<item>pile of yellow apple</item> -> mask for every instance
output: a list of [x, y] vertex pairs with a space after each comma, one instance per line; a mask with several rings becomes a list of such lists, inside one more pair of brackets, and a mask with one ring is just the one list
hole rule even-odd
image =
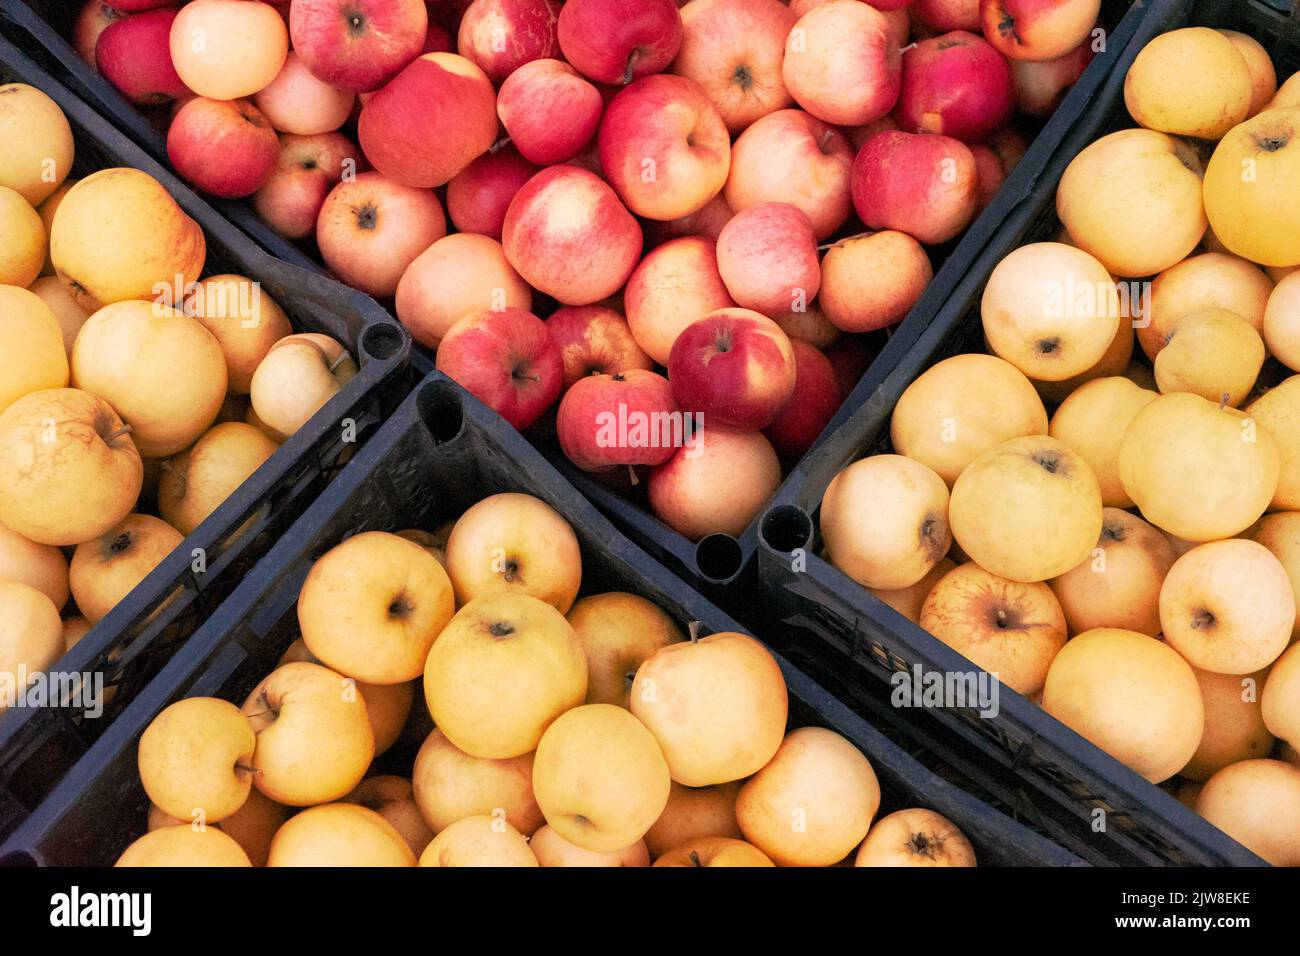
[[1300, 73], [1278, 88], [1270, 58], [1254, 39], [1226, 31], [1187, 27], [1158, 37], [1139, 54], [1125, 80], [1125, 104], [1142, 127], [1106, 135], [1070, 163], [1056, 193], [1060, 240], [1019, 247], [992, 270], [980, 309], [988, 354], [962, 354], [939, 362], [915, 380], [896, 402], [890, 433], [895, 453], [859, 459], [834, 478], [821, 504], [821, 529], [828, 560], [888, 604], [1154, 783], [1180, 776], [1177, 793], [1204, 817], [1274, 864], [1300, 866], [1300, 616], [1300, 194]]
[[[295, 334], [283, 310], [249, 278], [228, 274], [200, 279], [207, 254], [204, 233], [152, 176], [131, 168], [102, 169], [80, 180], [68, 179], [75, 149], [71, 127], [55, 102], [31, 85], [0, 85], [0, 366], [0, 636], [0, 672], [17, 682], [49, 667], [127, 594], [356, 372], [356, 364], [337, 341], [320, 334]], [[140, 512], [148, 504], [162, 517]]]
[[[809, 726], [787, 732], [787, 689], [777, 661], [757, 640], [736, 632], [687, 639], [670, 615], [632, 592], [578, 595], [583, 577], [578, 539], [562, 516], [533, 496], [504, 492], [484, 499], [438, 531], [363, 532], [332, 548], [312, 566], [298, 598], [299, 639], [240, 706], [217, 698], [184, 698], [162, 711], [142, 734], [137, 755], [141, 782], [152, 803], [148, 832], [122, 853], [117, 865], [648, 866], [830, 866], [852, 858], [857, 865], [974, 866], [974, 850], [955, 825], [931, 810], [905, 809], [873, 823], [882, 795], [870, 761], [835, 731]], [[404, 734], [425, 734], [407, 778], [375, 772], [374, 762]], [[412, 707], [422, 680], [424, 706]]]

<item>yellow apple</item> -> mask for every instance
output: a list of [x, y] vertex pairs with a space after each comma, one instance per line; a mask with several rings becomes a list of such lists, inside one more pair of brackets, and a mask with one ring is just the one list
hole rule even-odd
[[192, 697], [179, 700], [157, 714], [141, 736], [138, 751], [138, 764], [141, 782], [152, 803], [162, 811], [184, 822], [201, 818], [206, 823], [217, 823], [238, 811], [249, 795], [253, 774], [251, 764], [256, 738], [248, 720], [233, 703], [210, 697]]
[[1293, 746], [1300, 745], [1300, 650], [1300, 644], [1293, 644], [1273, 665], [1264, 684], [1261, 700], [1262, 720], [1270, 732]]
[[[1269, 549], [1285, 568], [1292, 585], [1293, 594], [1300, 606], [1300, 512], [1282, 512], [1264, 516], [1248, 536]], [[1300, 612], [1292, 632], [1292, 641], [1300, 637]]]
[[278, 435], [289, 436], [298, 430], [357, 374], [357, 364], [343, 345], [330, 337], [319, 333], [303, 333], [283, 338], [273, 344], [253, 373], [249, 388], [252, 409], [260, 420]]
[[433, 839], [418, 859], [421, 867], [539, 867], [539, 863], [524, 837], [506, 821], [496, 816], [477, 815], [464, 818], [451, 824]]
[[1121, 629], [1097, 628], [1070, 639], [1052, 663], [1043, 689], [1042, 706], [1047, 712], [1152, 783], [1158, 783], [1178, 773], [1197, 752], [1204, 725], [1204, 710], [1200, 688], [1191, 666], [1171, 648], [1149, 636]]
[[754, 638], [737, 632], [725, 632], [696, 640], [666, 646], [647, 659], [639, 668], [631, 691], [631, 713], [649, 728], [663, 750], [673, 781], [691, 788], [736, 781], [760, 770], [778, 750], [785, 732], [788, 709], [787, 688], [780, 668], [772, 654]]
[[948, 524], [948, 488], [941, 476], [924, 464], [900, 455], [876, 455], [858, 460], [839, 472], [826, 489], [820, 508], [821, 531], [828, 561], [864, 587], [892, 590], [910, 587], [925, 577], [948, 551], [952, 538]]
[[752, 844], [740, 839], [716, 836], [705, 836], [691, 839], [661, 854], [654, 863], [654, 867], [742, 867], [747, 868], [776, 866], [769, 857]]
[[1195, 809], [1201, 816], [1274, 866], [1300, 867], [1300, 769], [1278, 760], [1258, 759], [1237, 762], [1222, 769], [1206, 782], [1197, 800]]
[[460, 607], [476, 598], [501, 593], [525, 594], [543, 600], [565, 615], [573, 605], [581, 582], [581, 556], [577, 539], [567, 521], [546, 503], [528, 494], [507, 493], [488, 496], [468, 509], [455, 524], [446, 545], [448, 569]]
[[1118, 471], [1118, 453], [1124, 431], [1139, 411], [1158, 396], [1157, 392], [1142, 388], [1122, 376], [1096, 378], [1082, 385], [1062, 402], [1052, 417], [1049, 428], [1049, 435], [1067, 446], [1079, 455], [1092, 470], [1098, 482], [1104, 506], [1120, 508], [1130, 507], [1133, 503], [1123, 488]]
[[4, 411], [18, 399], [39, 390], [64, 388], [69, 382], [68, 358], [62, 347], [62, 333], [57, 318], [45, 303], [34, 293], [16, 286], [0, 285], [0, 314], [4, 320], [0, 332], [0, 411]]
[[858, 851], [853, 864], [857, 867], [976, 867], [977, 863], [974, 849], [962, 831], [951, 821], [937, 812], [920, 807], [893, 812], [874, 823]]
[[1127, 296], [1121, 299], [1121, 319], [1116, 333], [1101, 360], [1084, 373], [1056, 382], [1033, 381], [1034, 386], [1045, 403], [1059, 404], [1085, 384], [1099, 378], [1124, 375], [1129, 368], [1136, 338], [1132, 320], [1127, 307]]
[[1242, 403], [1253, 388], [1266, 357], [1265, 346], [1258, 332], [1244, 319], [1226, 310], [1211, 308], [1191, 313], [1175, 320], [1169, 330], [1165, 345], [1156, 356], [1154, 366], [1157, 383], [1161, 393], [1190, 392], [1212, 401], [1221, 401], [1235, 407]]
[[1253, 401], [1246, 408], [1247, 414], [1256, 420], [1275, 440], [1279, 454], [1279, 481], [1270, 506], [1272, 510], [1300, 510], [1300, 374], [1288, 378]]
[[33, 542], [0, 523], [0, 579], [20, 582], [35, 588], [47, 596], [58, 610], [64, 607], [69, 596], [69, 581], [68, 562], [61, 551], [54, 546]]
[[628, 708], [631, 685], [642, 662], [662, 647], [685, 640], [685, 636], [672, 618], [655, 604], [637, 595], [624, 592], [609, 592], [580, 598], [570, 609], [567, 618], [583, 646], [588, 666], [588, 687], [585, 703], [608, 703]]
[[183, 535], [161, 519], [146, 514], [130, 514], [115, 526], [98, 537], [78, 545], [71, 561], [69, 577], [72, 595], [83, 615], [93, 624], [102, 619], [183, 541]]
[[184, 303], [184, 312], [200, 322], [217, 340], [226, 359], [230, 393], [238, 395], [249, 394], [253, 373], [276, 342], [293, 334], [292, 326], [282, 308], [254, 281], [243, 276], [223, 274], [209, 277], [196, 284]]
[[1217, 31], [1228, 39], [1245, 60], [1252, 84], [1252, 95], [1248, 115], [1253, 116], [1266, 107], [1277, 92], [1277, 79], [1274, 65], [1266, 49], [1255, 38], [1233, 30], [1221, 29]]
[[49, 256], [48, 239], [55, 214], [59, 205], [66, 194], [79, 180], [70, 178], [65, 180], [42, 201], [36, 205], [36, 210], [42, 221], [47, 239], [47, 251], [41, 273], [41, 277], [52, 277], [57, 281], [55, 270]]
[[380, 814], [365, 807], [349, 803], [328, 803], [303, 810], [286, 821], [272, 840], [267, 865], [271, 867], [331, 866], [340, 867], [408, 867], [416, 865], [416, 857], [402, 835]]
[[248, 867], [252, 865], [247, 854], [235, 840], [215, 827], [194, 828], [189, 822], [153, 830], [133, 842], [121, 855], [115, 863], [115, 867]]
[[669, 767], [658, 742], [648, 729], [627, 710], [612, 704], [586, 704], [565, 712], [548, 727], [537, 746], [533, 770], [533, 789], [546, 821], [561, 837], [581, 848], [597, 852], [618, 852], [640, 840], [662, 813], [670, 791]]
[[715, 837], [740, 838], [741, 834], [735, 815], [735, 804], [741, 781], [732, 782], [697, 788], [686, 787], [673, 781], [671, 786], [668, 801], [662, 813], [643, 838], [652, 857], [656, 859], [675, 848], [700, 838]]
[[1171, 393], [1157, 398], [1139, 411], [1125, 431], [1119, 451], [1119, 475], [1124, 488], [1148, 521], [1166, 532], [1189, 541], [1200, 542], [1235, 536], [1249, 527], [1265, 512], [1279, 484], [1279, 451], [1269, 432], [1237, 409], [1225, 407], [1190, 393]]
[[253, 426], [233, 421], [216, 424], [201, 436], [194, 445], [163, 463], [157, 494], [159, 513], [184, 535], [190, 534], [274, 454], [278, 445]]
[[253, 759], [255, 787], [274, 801], [293, 807], [333, 802], [352, 790], [364, 775], [374, 754], [374, 737], [360, 692], [351, 680], [318, 664], [295, 662], [278, 667], [251, 691], [242, 708], [258, 737]]
[[1187, 258], [1156, 276], [1151, 283], [1147, 311], [1137, 329], [1138, 339], [1147, 357], [1153, 360], [1167, 342], [1175, 323], [1186, 315], [1208, 309], [1226, 310], [1246, 321], [1259, 333], [1263, 330], [1266, 308], [1273, 290], [1273, 282], [1266, 273], [1253, 263], [1232, 254], [1210, 252]]
[[39, 215], [21, 194], [5, 186], [0, 186], [0, 284], [25, 288], [33, 283], [39, 275], [46, 258], [47, 243], [44, 225]]
[[1204, 782], [1224, 767], [1242, 760], [1266, 757], [1273, 751], [1274, 739], [1264, 721], [1261, 705], [1261, 692], [1264, 688], [1267, 671], [1261, 670], [1249, 675], [1225, 675], [1194, 668], [1202, 695], [1205, 717], [1204, 732], [1198, 749], [1187, 765], [1180, 770], [1181, 777]]
[[[64, 654], [63, 630], [58, 611], [48, 597], [31, 586], [14, 581], [0, 580], [0, 675], [4, 675], [15, 693], [25, 674], [32, 675], [47, 669]], [[0, 714], [13, 703], [6, 691], [0, 694]]]
[[417, 858], [435, 835], [424, 819], [416, 802], [411, 781], [403, 777], [392, 775], [378, 775], [366, 779], [340, 801], [355, 804], [377, 812], [400, 834]]
[[585, 699], [587, 689], [587, 664], [584, 650], [571, 625], [555, 607], [524, 593], [498, 592], [466, 603], [445, 627], [429, 652], [424, 671], [425, 699], [435, 723], [458, 748], [474, 756], [495, 759], [515, 757], [534, 750], [550, 722]]
[[528, 753], [515, 757], [497, 760], [474, 757], [456, 748], [440, 729], [435, 729], [424, 742], [416, 756], [412, 773], [414, 796], [424, 819], [436, 834], [465, 817], [503, 813], [506, 821], [524, 835], [531, 835], [544, 821], [532, 787], [533, 753]]
[[736, 804], [737, 821], [746, 839], [776, 863], [788, 866], [830, 866], [846, 858], [867, 834], [880, 804], [880, 786], [870, 762], [852, 743], [836, 732], [821, 727], [805, 727], [789, 732], [772, 760], [741, 787]]
[[42, 91], [24, 83], [7, 83], [0, 86], [0, 140], [7, 145], [0, 159], [0, 185], [17, 190], [32, 207], [41, 204], [64, 180], [71, 170], [74, 153], [74, 142], [71, 128], [59, 105]]
[[540, 827], [528, 843], [542, 867], [649, 867], [650, 859], [644, 840], [639, 840], [622, 850], [607, 852], [598, 852], [582, 848], [568, 841], [553, 828], [549, 825]]
[[450, 581], [444, 569], [425, 549], [392, 533], [377, 531], [354, 535], [319, 558], [311, 568], [298, 599], [298, 621], [306, 647], [327, 666], [354, 679], [380, 684], [394, 684], [412, 680], [422, 675], [429, 650], [456, 610]]
[[72, 298], [66, 287], [56, 276], [42, 276], [29, 286], [29, 290], [44, 302], [54, 315], [62, 334], [65, 352], [69, 359], [77, 335], [88, 317], [88, 313]]
[[950, 487], [969, 463], [984, 452], [1013, 438], [1047, 434], [1049, 422], [1043, 403], [1028, 378], [1013, 365], [997, 357], [980, 354], [963, 354], [941, 361], [922, 374], [904, 390], [897, 403], [891, 421], [891, 438], [895, 451], [932, 468]]
[[1234, 43], [1220, 31], [1202, 27], [1186, 27], [1156, 36], [1138, 53], [1125, 78], [1124, 96], [1130, 115], [1142, 126], [1167, 133], [1216, 141], [1251, 114], [1255, 85], [1247, 62]]
[[1263, 322], [1263, 335], [1269, 351], [1281, 362], [1293, 371], [1300, 371], [1300, 269], [1281, 278], [1267, 301]]
[[874, 596], [914, 623], [919, 623], [920, 614], [925, 601], [938, 582], [957, 566], [951, 559], [945, 556], [919, 581], [910, 587], [893, 590], [869, 589]]

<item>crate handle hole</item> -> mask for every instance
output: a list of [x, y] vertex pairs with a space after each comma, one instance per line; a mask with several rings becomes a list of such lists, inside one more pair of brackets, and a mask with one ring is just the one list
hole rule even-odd
[[436, 443], [442, 444], [454, 440], [462, 431], [464, 420], [464, 410], [455, 385], [448, 381], [434, 381], [421, 390], [417, 399], [417, 407], [422, 421]]
[[764, 515], [760, 527], [760, 537], [767, 546], [779, 552], [788, 553], [798, 549], [807, 547], [812, 538], [813, 530], [811, 517], [803, 509], [793, 505], [781, 505], [771, 509]]
[[715, 582], [722, 583], [731, 579], [740, 571], [742, 560], [742, 551], [738, 541], [729, 534], [715, 533], [705, 537], [696, 546], [696, 562], [702, 576]]
[[363, 332], [360, 344], [361, 349], [369, 358], [377, 360], [387, 360], [399, 354], [405, 343], [404, 333], [396, 326], [385, 323], [377, 323], [367, 327]]

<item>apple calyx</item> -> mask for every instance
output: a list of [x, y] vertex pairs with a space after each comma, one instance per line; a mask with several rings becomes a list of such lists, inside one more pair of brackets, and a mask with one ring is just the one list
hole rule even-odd
[[693, 867], [704, 867], [705, 865], [702, 861], [698, 853], [698, 851], [692, 850], [689, 855], [690, 862]]
[[1195, 630], [1205, 630], [1213, 627], [1217, 622], [1215, 615], [1206, 608], [1200, 608], [1193, 612], [1190, 624], [1191, 628]]
[[354, 8], [350, 7], [342, 11], [345, 18], [350, 36], [354, 38], [359, 38], [365, 35], [366, 20], [365, 16]]
[[[751, 89], [754, 84], [754, 80], [753, 73], [747, 64], [738, 64], [733, 71], [731, 79], [742, 91], [747, 92]], [[827, 132], [829, 137], [830, 131]]]
[[360, 207], [353, 209], [358, 227], [367, 230], [374, 230], [377, 226], [377, 210], [373, 204], [368, 203]]
[[1040, 339], [1036, 344], [1036, 349], [1039, 355], [1050, 355], [1058, 351], [1060, 347], [1060, 337], [1051, 337]]
[[1286, 147], [1290, 141], [1290, 137], [1279, 134], [1270, 136], [1259, 136], [1255, 137], [1256, 144], [1261, 151], [1268, 153], [1276, 152]]
[[415, 609], [415, 605], [409, 596], [405, 591], [399, 591], [393, 598], [388, 607], [387, 612], [390, 617], [401, 619], [411, 616]]
[[910, 853], [928, 858], [934, 858], [936, 849], [940, 846], [940, 841], [933, 841], [924, 834], [917, 832], [910, 835], [906, 843], [906, 847]]
[[125, 553], [130, 550], [133, 540], [131, 533], [124, 531], [116, 536], [112, 541], [107, 544], [104, 550], [107, 557], [115, 557]]
[[997, 30], [1005, 36], [1008, 36], [1018, 44], [1022, 43], [1023, 41], [1015, 30], [1015, 18], [1008, 11], [1004, 10], [1001, 18], [997, 24]]
[[1057, 474], [1061, 467], [1061, 460], [1058, 455], [1050, 453], [1040, 453], [1033, 456], [1033, 460], [1044, 470], [1050, 474]]
[[498, 638], [508, 637], [515, 632], [513, 625], [505, 622], [494, 622], [488, 626], [488, 633], [492, 636]]

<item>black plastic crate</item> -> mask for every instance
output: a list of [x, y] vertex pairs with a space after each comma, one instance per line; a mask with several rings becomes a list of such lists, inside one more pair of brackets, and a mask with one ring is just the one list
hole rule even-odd
[[[349, 459], [358, 441], [368, 438], [403, 397], [408, 376], [409, 336], [369, 298], [328, 279], [280, 262], [264, 252], [7, 41], [0, 36], [0, 82], [20, 81], [41, 89], [60, 106], [73, 129], [76, 149], [73, 177], [107, 166], [134, 166], [154, 176], [203, 229], [208, 243], [204, 275], [231, 272], [253, 277], [288, 314], [296, 330], [326, 333], [344, 343], [360, 364], [359, 373], [92, 630], [50, 669], [61, 672], [102, 675], [107, 694], [102, 716], [91, 720], [72, 708], [13, 708], [0, 715], [0, 836], [15, 828], [146, 684]], [[201, 573], [194, 570], [200, 551], [207, 566]]]
[[[907, 386], [934, 363], [958, 353], [983, 351], [980, 300], [987, 277], [1005, 254], [1025, 243], [1053, 239], [1061, 226], [1055, 212], [1056, 185], [1072, 158], [1101, 135], [1133, 125], [1123, 102], [1123, 83], [1129, 66], [1146, 42], [1161, 33], [1191, 24], [1231, 28], [1258, 38], [1273, 56], [1282, 78], [1300, 68], [1300, 21], [1258, 0], [1139, 0], [1147, 15], [1096, 99], [1096, 108], [1076, 127], [988, 247], [983, 250], [931, 324], [903, 343], [897, 335], [858, 388], [859, 401], [788, 478], [762, 520], [758, 564], [767, 611], [793, 632], [789, 638], [830, 672], [845, 675], [844, 693], [861, 708], [869, 707], [873, 685], [915, 665], [935, 671], [972, 671], [975, 665], [893, 610], [815, 554], [820, 545], [815, 517], [827, 485], [844, 466], [863, 456], [892, 451], [888, 427], [893, 407]], [[1259, 859], [1161, 789], [1150, 784], [1019, 695], [1003, 687], [1000, 717], [989, 719], [955, 708], [937, 714], [992, 766], [1013, 771], [1035, 795], [1042, 812], [1069, 822], [1080, 839], [1091, 843], [1116, 863], [1263, 865]], [[1092, 833], [1093, 810], [1106, 811], [1107, 831]]]
[[[31, 817], [0, 848], [0, 865], [111, 864], [125, 846], [144, 831], [149, 802], [137, 778], [137, 741], [156, 713], [179, 697], [213, 695], [238, 702], [271, 669], [298, 634], [295, 606], [300, 587], [314, 561], [348, 535], [369, 530], [431, 529], [487, 495], [510, 490], [540, 496], [566, 518], [578, 535], [583, 555], [583, 593], [613, 589], [635, 592], [660, 605], [680, 623], [700, 622], [702, 634], [739, 630], [739, 625], [662, 568], [620, 534], [510, 427], [452, 381], [436, 373], [428, 378], [259, 564], [246, 580], [102, 737]], [[780, 661], [791, 694], [791, 725], [816, 724], [833, 728], [854, 742], [869, 758], [883, 785], [882, 813], [907, 806], [928, 806], [953, 820], [973, 841], [981, 865], [1080, 865], [1078, 858], [1026, 829], [926, 769], [786, 661]]]
[[[1105, 46], [1035, 138], [1030, 148], [991, 203], [967, 229], [959, 241], [928, 249], [937, 268], [930, 286], [902, 324], [893, 330], [890, 346], [873, 364], [887, 363], [929, 324], [978, 254], [991, 241], [999, 226], [1031, 190], [1058, 146], [1075, 124], [1090, 112], [1098, 91], [1145, 15], [1147, 2], [1127, 0], [1103, 0], [1101, 22], [1109, 29]], [[539, 440], [549, 459], [626, 534], [663, 564], [731, 612], [740, 614], [757, 579], [753, 560], [759, 541], [757, 520], [738, 538], [725, 534], [712, 535], [694, 543], [657, 519], [641, 501], [623, 495], [569, 464], [550, 437]], [[79, 6], [65, 0], [0, 0], [0, 8], [28, 37], [52, 70], [157, 158], [166, 164], [165, 139], [141, 112], [79, 58], [65, 38]], [[243, 201], [213, 203], [267, 249], [291, 262], [320, 269], [298, 246], [274, 233]], [[817, 442], [824, 442], [834, 427], [861, 404], [867, 394], [860, 383]], [[434, 370], [433, 352], [416, 345], [412, 352], [413, 366], [420, 375]]]

